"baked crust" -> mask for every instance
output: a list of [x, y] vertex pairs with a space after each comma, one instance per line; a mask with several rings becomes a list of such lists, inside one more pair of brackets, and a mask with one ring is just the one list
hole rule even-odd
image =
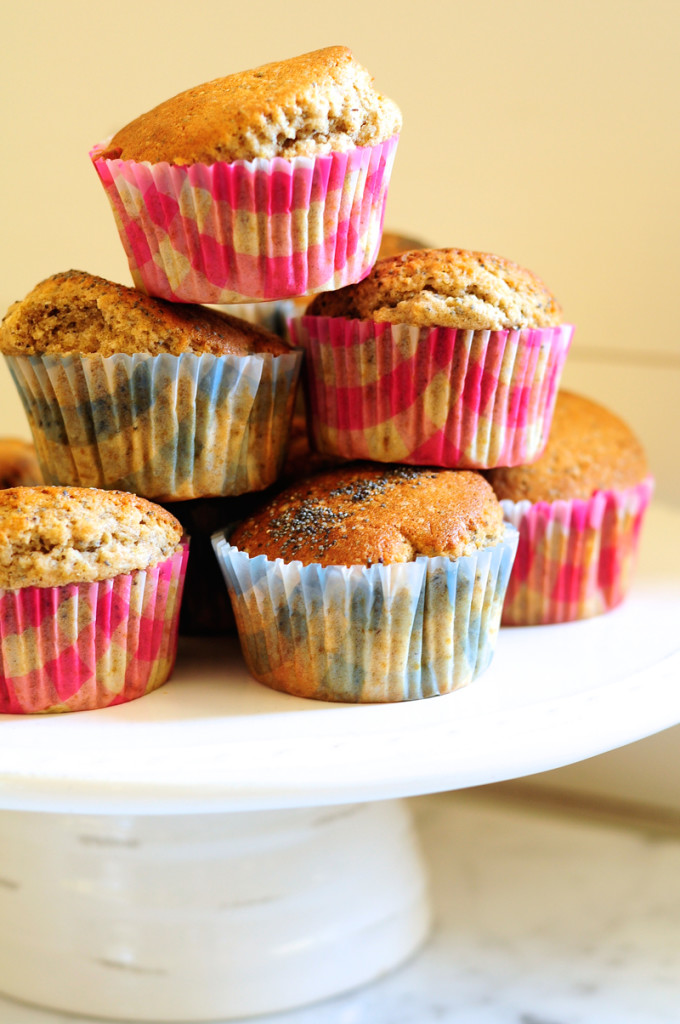
[[185, 91], [153, 108], [117, 132], [99, 157], [181, 165], [260, 158], [311, 156], [376, 144], [396, 134], [401, 129], [401, 114], [395, 103], [376, 92], [372, 77], [345, 46], [333, 46], [210, 81]]
[[540, 458], [531, 465], [489, 470], [486, 474], [500, 500], [507, 499], [514, 501], [528, 500], [532, 502], [578, 499], [588, 500], [597, 490], [624, 489], [640, 483], [650, 472], [643, 448], [628, 426], [618, 417], [600, 405], [584, 397], [562, 390], [557, 397], [548, 444]]
[[502, 510], [487, 482], [478, 473], [398, 466], [376, 466], [369, 464], [355, 464], [316, 475], [293, 485], [237, 528], [230, 542], [253, 557], [257, 555], [325, 565], [370, 565], [412, 561], [420, 555], [457, 558], [499, 541], [503, 534]]
[[38, 284], [24, 299], [10, 306], [0, 328], [0, 351], [8, 355], [95, 353], [106, 356], [118, 353], [180, 354], [185, 352], [245, 355], [267, 352], [277, 354], [291, 351], [282, 339], [259, 326], [200, 305], [172, 303], [149, 296], [136, 290], [78, 270], [69, 270], [52, 276]]
[[10, 488], [0, 492], [0, 589], [15, 589], [31, 586], [44, 587], [61, 586], [69, 583], [102, 581], [118, 575], [152, 567], [171, 555], [177, 548], [182, 535], [182, 525], [166, 510], [138, 496], [123, 491], [107, 491], [90, 488], [41, 486]]
[[429, 327], [437, 326], [473, 330], [492, 330], [552, 326], [562, 322], [562, 311], [554, 296], [535, 274], [511, 261], [496, 255], [454, 248], [410, 250], [378, 261], [364, 280], [336, 291], [319, 294], [308, 308], [307, 315], [351, 318]]

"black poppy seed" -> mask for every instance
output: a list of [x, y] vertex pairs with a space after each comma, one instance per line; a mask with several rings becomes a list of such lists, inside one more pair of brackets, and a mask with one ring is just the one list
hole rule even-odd
[[[273, 541], [280, 543], [283, 554], [303, 545], [314, 546], [321, 551], [332, 542], [332, 532], [348, 519], [352, 519], [355, 529], [364, 530], [365, 520], [357, 522], [351, 512], [333, 508], [325, 504], [308, 490], [296, 509], [289, 501], [281, 505], [279, 513], [268, 523], [267, 532]], [[389, 466], [377, 477], [358, 479], [344, 483], [328, 492], [328, 497], [348, 498], [351, 503], [360, 503], [384, 493], [402, 481], [412, 481], [419, 484], [422, 479], [436, 477], [436, 471], [427, 472], [418, 467], [406, 466]], [[345, 536], [348, 530], [344, 526], [339, 532]], [[386, 508], [386, 503], [382, 502], [379, 507]]]
[[384, 493], [387, 488], [397, 485], [401, 479], [418, 483], [424, 478], [433, 478], [436, 474], [432, 472], [425, 473], [417, 467], [400, 465], [388, 467], [379, 477], [358, 480], [349, 482], [330, 491], [328, 495], [340, 497], [345, 496], [354, 502], [362, 502], [372, 496]]
[[274, 540], [281, 542], [284, 550], [307, 543], [318, 542], [321, 535], [321, 543], [329, 537], [331, 529], [348, 516], [348, 513], [332, 509], [307, 498], [296, 511], [287, 508], [270, 522], [270, 533]]

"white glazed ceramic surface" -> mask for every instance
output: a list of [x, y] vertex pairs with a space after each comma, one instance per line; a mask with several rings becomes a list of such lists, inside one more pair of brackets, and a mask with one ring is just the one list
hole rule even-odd
[[262, 1014], [312, 1002], [371, 980], [403, 961], [423, 941], [429, 924], [424, 875], [410, 818], [400, 801], [322, 809], [163, 817], [76, 816], [5, 812], [0, 815], [0, 991], [15, 998], [69, 1012], [107, 1018], [165, 1021], [203, 1021]]
[[612, 612], [586, 621], [541, 627], [502, 629], [493, 664], [481, 678], [462, 691], [405, 704], [350, 706], [305, 700], [269, 690], [250, 679], [234, 641], [185, 643], [174, 678], [164, 688], [128, 705], [57, 718], [0, 717], [0, 806], [19, 809], [144, 813], [263, 809], [342, 803], [419, 794], [485, 783], [550, 769], [617, 747], [680, 722], [680, 545], [668, 541], [678, 535], [680, 512], [652, 505], [643, 533], [640, 565], [628, 600]]

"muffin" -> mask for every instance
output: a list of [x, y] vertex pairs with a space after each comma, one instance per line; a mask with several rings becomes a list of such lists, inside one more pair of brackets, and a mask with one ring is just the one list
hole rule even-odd
[[456, 468], [486, 468], [527, 463], [537, 458], [546, 443], [558, 382], [574, 329], [561, 322], [561, 310], [554, 296], [533, 273], [499, 256], [458, 249], [411, 250], [379, 261], [361, 283], [317, 296], [293, 329], [293, 338], [306, 349], [312, 441], [320, 451], [352, 458]]
[[172, 301], [224, 303], [279, 299], [342, 286], [363, 277], [375, 261], [382, 228], [385, 200], [402, 118], [395, 104], [375, 91], [372, 78], [345, 46], [334, 46], [231, 75], [189, 89], [145, 113], [92, 150], [90, 156], [110, 200], [136, 287]]
[[19, 486], [33, 486], [43, 482], [34, 446], [28, 442], [13, 438], [0, 438], [0, 488], [5, 488]]
[[617, 606], [628, 592], [635, 563], [643, 517], [651, 497], [653, 485], [644, 451], [628, 426], [614, 414], [587, 398], [565, 391], [558, 392], [550, 438], [542, 456], [531, 466], [493, 469], [487, 475], [503, 507], [505, 518], [519, 530], [519, 545], [503, 612], [503, 625], [527, 625], [564, 622], [594, 616]]
[[225, 576], [246, 661], [255, 678], [272, 687], [299, 696], [346, 702], [382, 702], [407, 700], [449, 692], [468, 683], [486, 668], [493, 654], [503, 598], [516, 546], [516, 530], [503, 524], [501, 509], [489, 485], [479, 474], [406, 467], [355, 465], [336, 469], [294, 484], [227, 535], [215, 537], [215, 547]]
[[208, 308], [167, 302], [89, 274], [74, 270], [49, 277], [9, 309], [0, 329], [0, 344], [27, 412], [45, 482], [129, 490], [151, 499], [173, 500], [237, 494], [266, 488], [281, 472], [302, 355], [265, 330]]
[[133, 494], [93, 489], [42, 486], [33, 488], [17, 487], [0, 491], [0, 712], [12, 714], [90, 710], [130, 701], [162, 685], [170, 675], [175, 660], [178, 618], [187, 553], [181, 526], [168, 512]]

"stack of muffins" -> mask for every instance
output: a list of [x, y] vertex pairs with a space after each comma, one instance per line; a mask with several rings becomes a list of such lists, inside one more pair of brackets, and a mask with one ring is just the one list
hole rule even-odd
[[[370, 76], [345, 47], [333, 47], [198, 86], [145, 113], [90, 154], [111, 203], [136, 287], [127, 288], [75, 270], [52, 276], [8, 311], [0, 341], [28, 415], [46, 487], [0, 498], [0, 569], [24, 550], [32, 557], [0, 582], [2, 599], [20, 600], [2, 639], [0, 711], [74, 710], [130, 699], [162, 683], [171, 671], [186, 552], [180, 521], [193, 536], [189, 570], [196, 586], [185, 594], [184, 621], [189, 629], [223, 629], [218, 561], [225, 576], [247, 664], [261, 682], [298, 695], [341, 701], [395, 701], [449, 692], [476, 677], [491, 661], [518, 538], [523, 560], [511, 587], [533, 591], [530, 603], [514, 595], [507, 622], [543, 622], [594, 614], [622, 599], [650, 486], [642, 456], [614, 481], [582, 473], [582, 491], [557, 498], [571, 509], [548, 515], [551, 530], [534, 527], [545, 500], [527, 492], [532, 507], [525, 517], [498, 500], [510, 496], [545, 449], [573, 327], [562, 323], [558, 303], [535, 275], [500, 257], [454, 249], [408, 248], [379, 258], [386, 194], [401, 123], [398, 107], [375, 90]], [[168, 626], [155, 644], [123, 618], [64, 616], [53, 658], [42, 655], [28, 685], [21, 672], [32, 659], [22, 617], [67, 601], [67, 587], [96, 587], [170, 564], [174, 604], [160, 616]], [[303, 361], [309, 434], [313, 445], [306, 468], [326, 468], [280, 489], [298, 380]], [[204, 305], [261, 304], [283, 334]], [[586, 565], [557, 613], [547, 566], [567, 577], [578, 554]], [[67, 693], [62, 647], [89, 663]], [[106, 666], [145, 660], [151, 666], [144, 680], [131, 682]], [[125, 655], [100, 650], [92, 635], [128, 635]], [[151, 552], [135, 533], [136, 515], [163, 538]], [[559, 545], [553, 538], [562, 529], [589, 531], [586, 539]], [[199, 595], [217, 617], [192, 614]], [[537, 533], [550, 544], [550, 559], [538, 552]], [[142, 599], [140, 617], [155, 620]], [[207, 533], [217, 530], [212, 558]], [[282, 328], [282, 311], [297, 314]], [[316, 296], [305, 312], [302, 296]]]

